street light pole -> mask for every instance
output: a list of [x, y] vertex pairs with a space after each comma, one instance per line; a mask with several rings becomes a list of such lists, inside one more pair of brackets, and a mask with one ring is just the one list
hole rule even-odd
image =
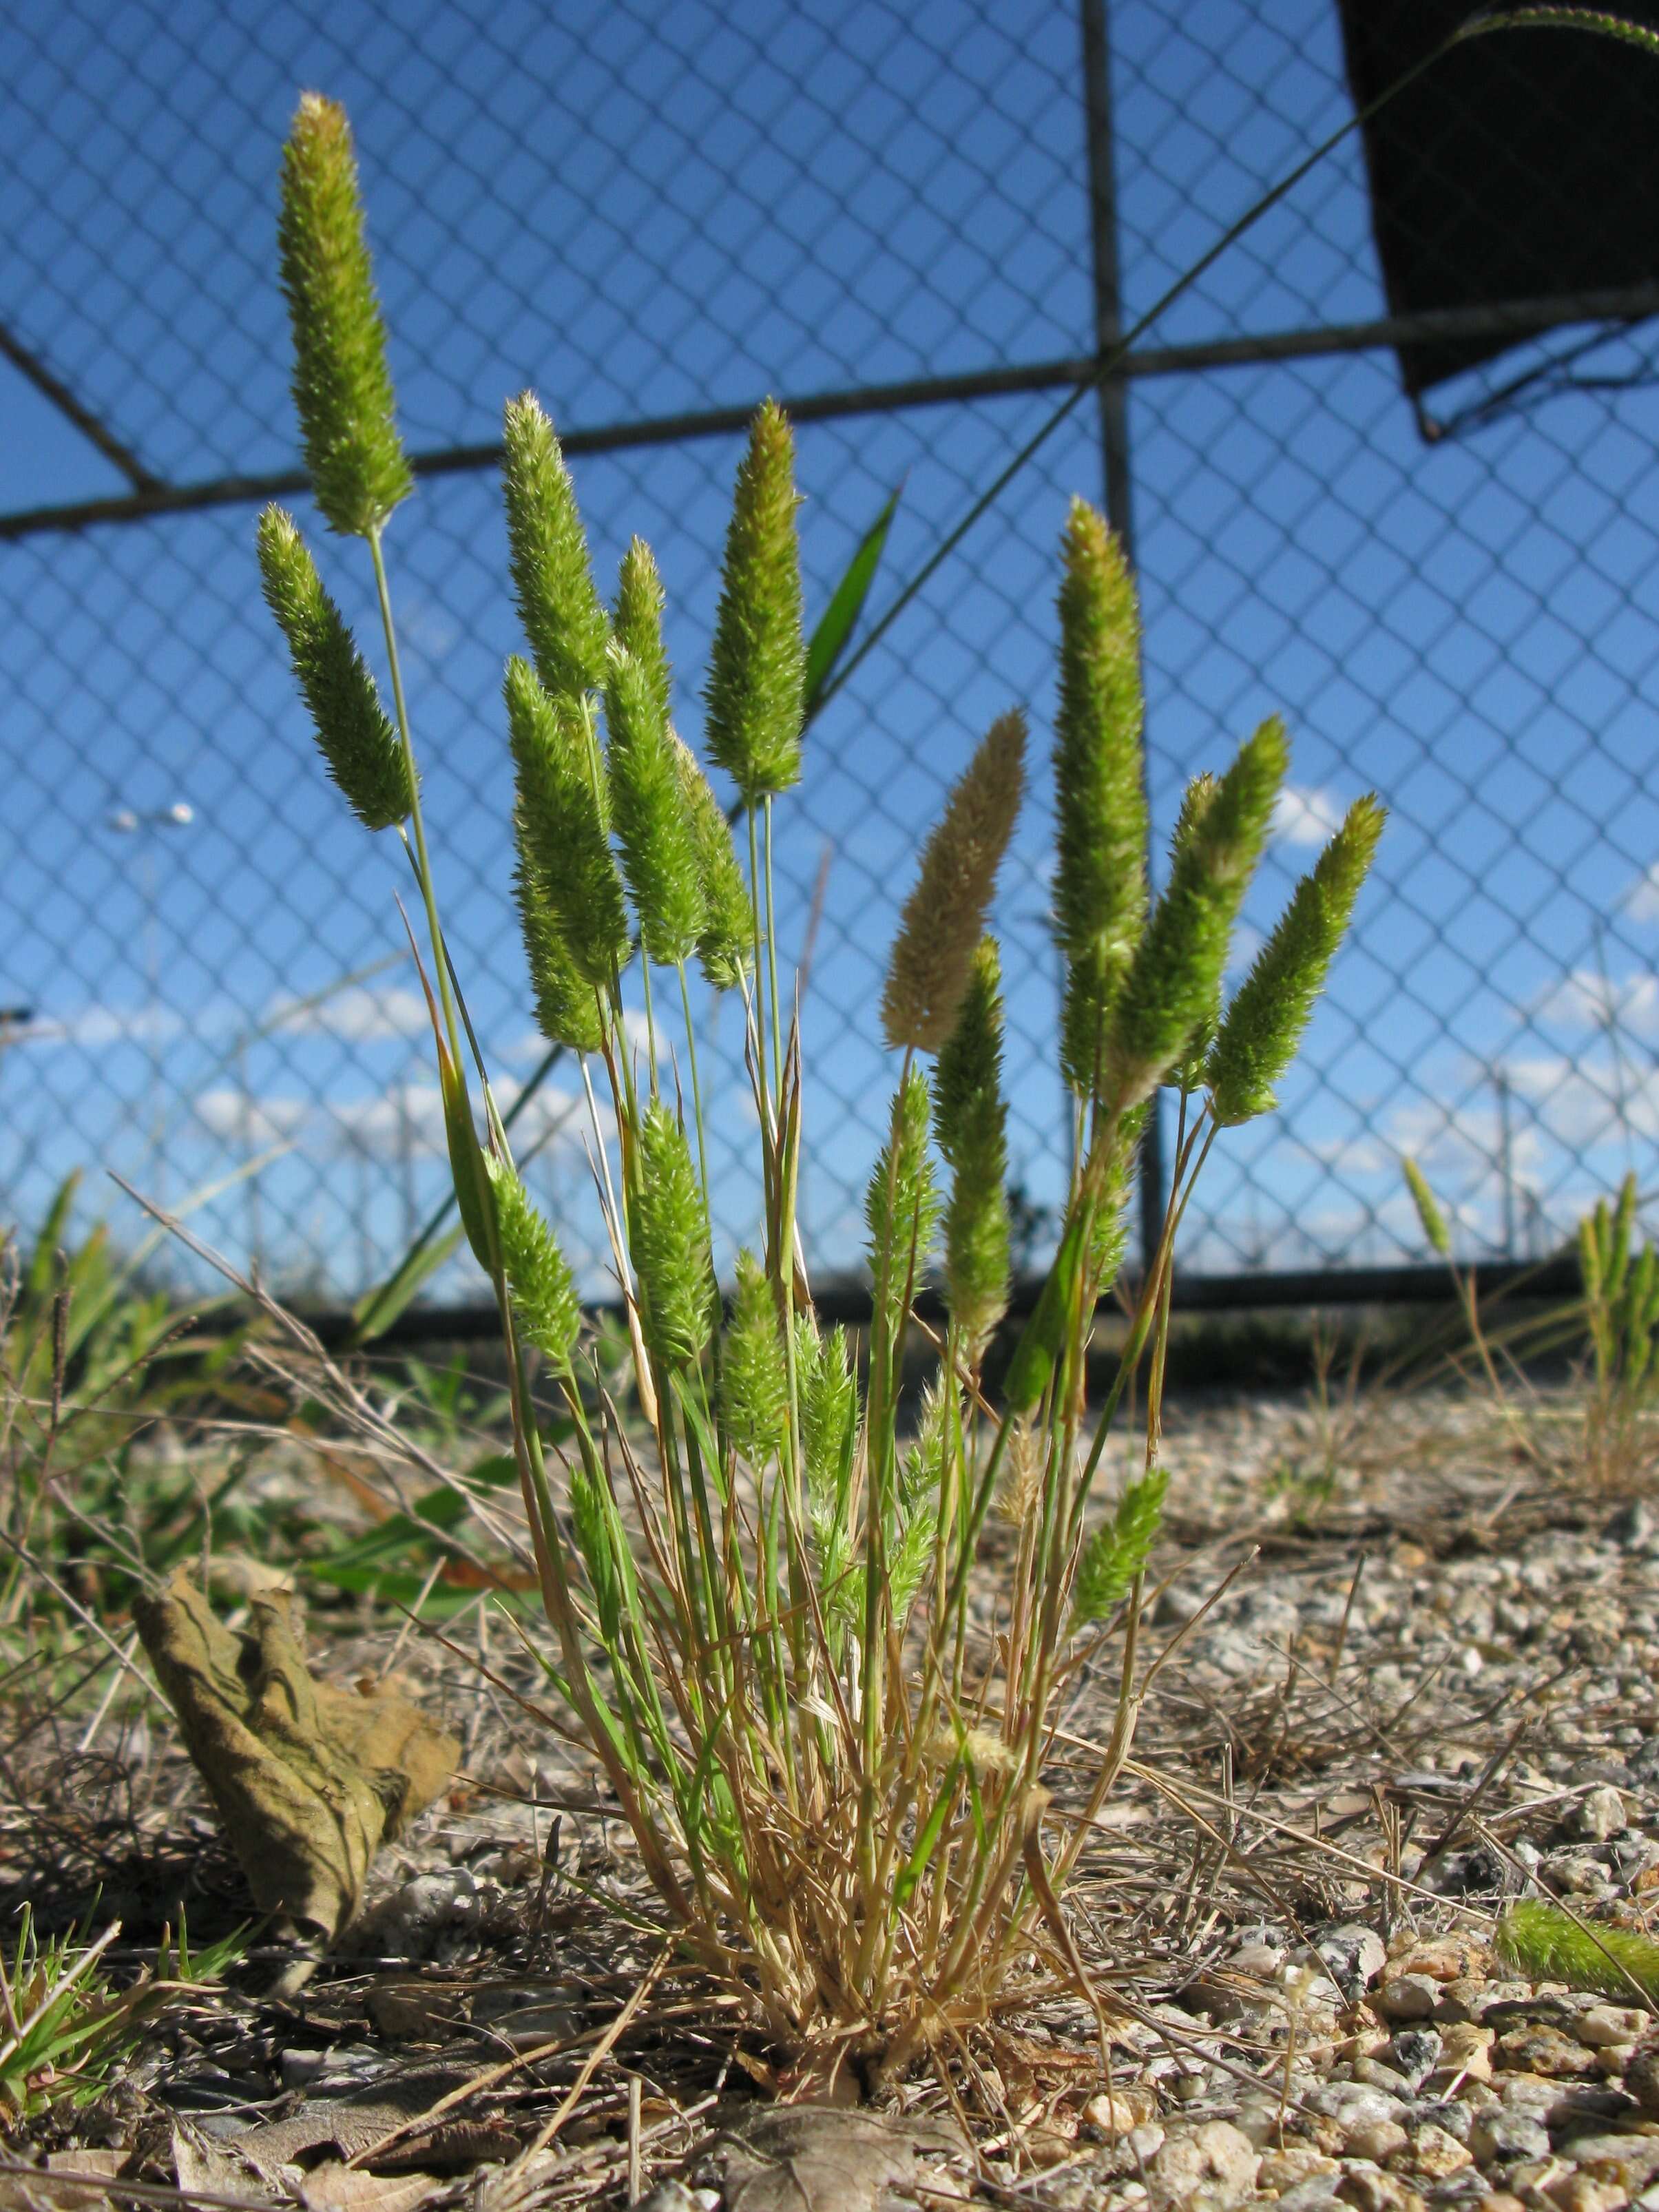
[[156, 1204], [165, 1202], [165, 1069], [159, 1036], [154, 1032], [161, 1008], [161, 982], [154, 833], [186, 828], [195, 820], [194, 809], [182, 799], [166, 807], [154, 810], [116, 809], [106, 817], [106, 827], [115, 834], [138, 838], [139, 883], [143, 910], [143, 933], [147, 1014], [153, 1026], [149, 1043], [151, 1179]]

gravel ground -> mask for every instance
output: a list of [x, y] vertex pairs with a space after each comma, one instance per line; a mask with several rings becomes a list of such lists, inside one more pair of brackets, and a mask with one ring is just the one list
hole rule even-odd
[[[647, 1958], [562, 1879], [628, 1881], [627, 1838], [617, 1824], [567, 1810], [550, 1853], [550, 1817], [469, 1787], [380, 1865], [370, 1917], [298, 1995], [243, 1994], [188, 2011], [69, 2135], [38, 2130], [14, 2148], [206, 2194], [405, 2211], [433, 2191], [478, 2205], [627, 2201], [629, 2136], [656, 2212], [774, 2212], [947, 2195], [1054, 2208], [1482, 2204], [1583, 2212], [1659, 2203], [1659, 2025], [1640, 2004], [1516, 1981], [1490, 1945], [1506, 1899], [1546, 1891], [1588, 1916], [1640, 1928], [1659, 1886], [1659, 1515], [1640, 1500], [1597, 1499], [1547, 1476], [1488, 1409], [1449, 1400], [1413, 1400], [1317, 1422], [1304, 1402], [1190, 1403], [1171, 1415], [1167, 1454], [1174, 1476], [1147, 1654], [1176, 1643], [1146, 1702], [1133, 1773], [1106, 1811], [1075, 1894], [1079, 1942], [1109, 1990], [1112, 2076], [1103, 2085], [1095, 2015], [1063, 1999], [1016, 2019], [975, 2086], [1008, 2124], [979, 2141], [977, 2163], [940, 2148], [939, 2091], [920, 2083], [887, 2124], [935, 2128], [859, 2166], [860, 2115], [820, 2115], [842, 2146], [815, 2185], [808, 2152], [757, 2149], [776, 2078], [688, 2004], [595, 2069], [555, 2147], [525, 2154]], [[184, 1868], [204, 1921], [235, 1907], [235, 1884], [170, 1746], [126, 1729], [20, 1789], [35, 1819], [4, 1824], [0, 1878], [15, 1896], [103, 1881], [137, 1930]], [[413, 1643], [403, 1660], [467, 1741], [466, 1772], [529, 1794], [579, 1795], [589, 1780], [458, 1658]], [[1064, 1716], [1069, 1741], [1097, 1741], [1116, 1654], [1109, 1650]], [[397, 2197], [342, 2191], [333, 2177], [355, 2151]], [[764, 2197], [750, 2167], [809, 2179]], [[340, 1657], [374, 1664], [374, 1639]]]

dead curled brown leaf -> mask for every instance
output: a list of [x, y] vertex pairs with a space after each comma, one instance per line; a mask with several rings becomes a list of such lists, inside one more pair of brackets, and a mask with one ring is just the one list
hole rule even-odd
[[961, 2154], [965, 2148], [957, 2130], [936, 2121], [911, 2123], [875, 2113], [839, 2107], [797, 2106], [765, 2108], [721, 2139], [716, 2149], [728, 2212], [874, 2212], [885, 2189], [915, 2182], [927, 2170], [925, 2161]]
[[337, 1935], [360, 1905], [368, 1869], [382, 1840], [393, 1838], [445, 1788], [459, 1757], [459, 1745], [393, 1690], [348, 1690], [313, 1679], [306, 1665], [295, 1600], [277, 1590], [252, 1598], [247, 1627], [234, 1632], [216, 1620], [205, 1598], [180, 1571], [161, 1591], [135, 1601], [134, 1620], [193, 1761], [208, 1785], [258, 1905]]

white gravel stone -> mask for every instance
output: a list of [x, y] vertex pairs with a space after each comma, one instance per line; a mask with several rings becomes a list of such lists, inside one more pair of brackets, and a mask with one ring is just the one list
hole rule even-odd
[[1564, 1824], [1573, 1835], [1588, 1841], [1601, 1842], [1623, 1834], [1627, 1824], [1623, 1798], [1619, 1790], [1611, 1784], [1601, 1784], [1589, 1790], [1571, 1812]]

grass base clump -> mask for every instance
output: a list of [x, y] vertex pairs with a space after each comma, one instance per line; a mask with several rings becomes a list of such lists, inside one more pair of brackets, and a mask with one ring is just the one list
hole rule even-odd
[[[782, 2045], [858, 2054], [890, 2069], [951, 2040], [1040, 1981], [1085, 1984], [1061, 1900], [1095, 1818], [1129, 1759], [1139, 1707], [1141, 1589], [1164, 1500], [1160, 1416], [1174, 1243], [1185, 1206], [1219, 1130], [1267, 1111], [1351, 913], [1382, 822], [1373, 799], [1358, 801], [1226, 1006], [1228, 948], [1289, 764], [1283, 727], [1266, 722], [1224, 773], [1188, 793], [1161, 892], [1146, 880], [1136, 597], [1119, 549], [1094, 511], [1074, 503], [1061, 548], [1060, 702], [1053, 761], [1063, 800], [1054, 926], [1066, 973], [1063, 1066], [1077, 1121], [1076, 1162], [1052, 1268], [994, 1407], [979, 1363], [1007, 1304], [1010, 1250], [999, 961], [986, 921], [1026, 782], [1027, 723], [1012, 709], [991, 726], [927, 842], [890, 961], [880, 1018], [899, 1068], [866, 1206], [873, 1312], [864, 1364], [814, 1317], [795, 1222], [804, 1139], [800, 1038], [779, 972], [771, 865], [774, 808], [799, 778], [805, 668], [791, 430], [770, 402], [757, 413], [738, 472], [706, 694], [708, 750], [739, 799], [742, 860], [698, 763], [673, 731], [656, 568], [636, 542], [606, 613], [553, 428], [528, 394], [507, 408], [505, 484], [514, 586], [531, 653], [507, 668], [504, 737], [516, 769], [517, 889], [537, 1006], [550, 1039], [577, 1052], [615, 1127], [601, 1182], [646, 1435], [593, 1388], [570, 1270], [521, 1180], [447, 960], [383, 558], [386, 520], [406, 489], [344, 117], [307, 94], [284, 167], [283, 237], [305, 447], [331, 527], [365, 539], [380, 593], [392, 711], [388, 715], [293, 526], [268, 517], [259, 550], [330, 771], [362, 819], [394, 828], [419, 884], [436, 990], [428, 993], [455, 1188], [469, 1243], [493, 1285], [508, 1362], [514, 1453], [552, 1644], [545, 1662], [629, 1821], [671, 1942]], [[711, 1267], [708, 1183], [689, 963], [741, 999], [757, 1109], [758, 1222], [724, 1316]], [[1149, 1100], [1170, 1084], [1180, 1094], [1175, 1176], [1116, 1377], [1102, 1408], [1087, 1403], [1085, 1363], [1097, 1306], [1117, 1278]], [[1050, 1793], [1060, 1706], [1113, 1638], [1121, 1688], [1109, 1746], [1081, 1802], [1061, 1816]], [[920, 1428], [908, 1434], [899, 1401], [915, 1296], [942, 1238], [948, 1318]], [[988, 1638], [969, 1601], [989, 1509], [1016, 1499], [1017, 1536]], [[1115, 1501], [1096, 1498], [1119, 1406], [1147, 1362], [1141, 1469]], [[623, 975], [638, 957], [651, 1048], [641, 1068], [623, 1018]], [[656, 1032], [679, 1023], [690, 1095], [664, 1090]], [[535, 1364], [563, 1407], [560, 1442], [544, 1432], [530, 1394]]]

